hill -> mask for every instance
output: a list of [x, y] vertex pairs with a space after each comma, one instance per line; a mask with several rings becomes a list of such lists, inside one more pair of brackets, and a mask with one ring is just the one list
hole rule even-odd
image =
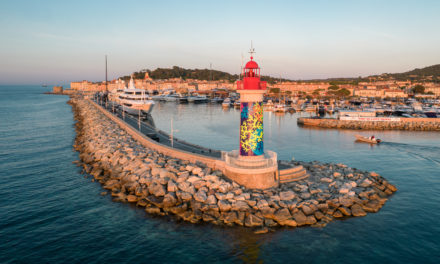
[[[379, 75], [371, 75], [367, 77], [341, 78], [316, 79], [310, 80], [301, 80], [301, 82], [328, 82], [335, 85], [346, 84], [356, 84], [359, 82], [368, 81], [372, 79], [377, 80], [393, 80], [391, 79], [406, 81], [406, 80], [419, 81], [427, 81], [440, 82], [440, 64], [420, 68], [401, 73], [386, 73]], [[148, 72], [150, 77], [155, 80], [161, 79], [180, 78], [185, 79], [211, 80], [215, 81], [220, 80], [228, 80], [231, 82], [238, 80], [239, 76], [238, 74], [229, 74], [231, 73], [216, 70], [204, 69], [187, 69], [176, 66], [171, 67], [173, 68], [158, 68], [154, 70], [149, 70], [145, 69], [138, 72], [133, 73], [135, 79], [143, 79], [145, 75], [145, 72]], [[266, 81], [270, 84], [274, 84], [278, 81], [293, 81], [288, 79], [276, 78], [269, 76], [262, 76], [262, 80]], [[122, 76], [120, 79], [129, 80], [130, 76]]]
[[390, 74], [389, 75], [399, 80], [405, 80], [409, 79], [418, 80], [428, 80], [439, 81], [440, 79], [440, 64], [436, 64], [438, 65], [434, 65], [422, 68], [421, 69], [417, 68], [413, 70], [402, 73], [398, 73]]

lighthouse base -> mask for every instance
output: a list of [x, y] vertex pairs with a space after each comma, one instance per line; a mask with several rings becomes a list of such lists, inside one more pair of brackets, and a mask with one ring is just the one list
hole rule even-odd
[[267, 151], [264, 155], [249, 157], [240, 156], [238, 150], [234, 150], [234, 151], [222, 153], [222, 158], [225, 162], [224, 173], [226, 177], [247, 188], [254, 189], [265, 189], [278, 186], [279, 184], [277, 154], [271, 151]]

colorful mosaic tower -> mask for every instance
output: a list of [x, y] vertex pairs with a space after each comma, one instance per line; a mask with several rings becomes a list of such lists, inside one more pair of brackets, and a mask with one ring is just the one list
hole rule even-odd
[[246, 157], [259, 156], [264, 154], [263, 133], [263, 96], [266, 91], [266, 82], [260, 81], [260, 69], [257, 63], [253, 59], [252, 53], [255, 51], [251, 50], [251, 56], [244, 69], [242, 74], [243, 80], [237, 82], [237, 90], [240, 94], [241, 105], [240, 108], [241, 112], [240, 119], [240, 143], [239, 154]]

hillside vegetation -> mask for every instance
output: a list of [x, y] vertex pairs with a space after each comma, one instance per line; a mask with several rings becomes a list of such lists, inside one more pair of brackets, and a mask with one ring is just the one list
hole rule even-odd
[[[145, 72], [148, 72], [150, 77], [155, 80], [175, 78], [205, 80], [209, 81], [226, 80], [233, 82], [239, 79], [239, 75], [217, 70], [203, 69], [187, 69], [176, 66], [169, 68], [158, 68], [154, 70], [143, 70], [133, 73], [135, 79], [143, 79], [145, 75]], [[419, 69], [417, 68], [413, 70], [401, 73], [386, 73], [379, 75], [373, 75], [366, 77], [344, 78], [331, 78], [325, 79], [303, 80], [300, 82], [328, 82], [332, 85], [349, 84], [356, 84], [363, 81], [368, 81], [372, 79], [377, 80], [393, 80], [391, 79], [406, 81], [404, 80], [423, 81], [429, 81], [440, 82], [440, 64], [437, 64]], [[270, 84], [273, 84], [278, 81], [294, 81], [288, 79], [276, 78], [269, 76], [262, 76], [262, 80], [266, 81]], [[127, 80], [131, 77], [127, 75], [120, 78], [126, 80]]]

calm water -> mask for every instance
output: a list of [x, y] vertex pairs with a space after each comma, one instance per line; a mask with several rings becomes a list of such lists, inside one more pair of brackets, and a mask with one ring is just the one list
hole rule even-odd
[[[379, 213], [332, 223], [323, 229], [313, 228], [282, 229], [270, 234], [256, 235], [243, 228], [226, 228], [209, 225], [193, 225], [166, 218], [148, 216], [142, 210], [126, 204], [115, 203], [108, 197], [100, 196], [101, 188], [99, 184], [90, 182], [71, 161], [78, 160], [78, 154], [71, 149], [75, 135], [71, 107], [66, 104], [67, 96], [43, 95], [40, 87], [17, 87], [0, 87], [0, 263], [105, 263], [109, 262], [122, 263], [136, 262], [147, 263], [222, 263], [260, 262], [277, 263], [438, 263], [440, 253], [440, 133], [422, 132], [373, 132], [386, 143], [371, 147], [367, 144], [353, 143], [355, 131], [346, 131], [299, 128], [296, 124], [297, 115], [280, 116], [265, 112], [265, 148], [277, 151], [281, 159], [314, 160], [345, 163], [350, 166], [378, 172], [400, 188]], [[157, 105], [153, 112], [154, 120], [159, 128], [169, 132], [172, 117], [177, 137], [212, 148], [230, 150], [238, 147], [238, 110], [222, 111], [221, 106], [197, 105], [177, 105], [165, 103]]]

